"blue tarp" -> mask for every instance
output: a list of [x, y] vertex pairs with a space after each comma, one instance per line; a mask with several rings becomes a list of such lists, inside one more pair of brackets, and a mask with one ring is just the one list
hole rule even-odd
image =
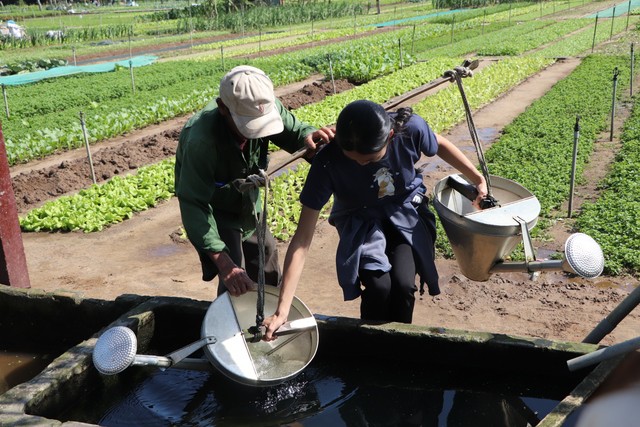
[[88, 73], [109, 72], [115, 70], [117, 65], [129, 68], [131, 61], [131, 66], [138, 67], [148, 65], [158, 59], [156, 56], [146, 55], [134, 57], [130, 59], [118, 61], [79, 66], [67, 66], [57, 67], [46, 70], [8, 76], [0, 77], [0, 83], [8, 86], [32, 83], [45, 79], [82, 73]]
[[389, 26], [393, 26], [412, 21], [417, 21], [439, 16], [458, 13], [465, 11], [469, 9], [457, 9], [453, 10], [449, 10], [431, 13], [431, 14], [413, 17], [384, 22], [382, 23], [372, 24], [369, 26], [382, 27]]
[[586, 17], [595, 19], [596, 15], [601, 18], [610, 18], [614, 16], [614, 10], [615, 12], [615, 16], [620, 16], [626, 14], [630, 11], [640, 6], [640, 0], [630, 0], [612, 7], [605, 9], [593, 14]]

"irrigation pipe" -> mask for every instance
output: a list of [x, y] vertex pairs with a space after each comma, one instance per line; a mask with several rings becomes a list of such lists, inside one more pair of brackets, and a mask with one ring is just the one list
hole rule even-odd
[[640, 287], [636, 287], [611, 313], [607, 316], [583, 339], [583, 343], [597, 344], [619, 324], [640, 302]]
[[604, 361], [640, 348], [640, 336], [605, 348], [594, 351], [567, 361], [567, 365], [570, 371], [575, 371], [591, 365], [593, 365]]
[[[582, 343], [597, 344], [619, 324], [640, 302], [640, 287], [636, 287], [610, 314], [606, 317], [583, 339]], [[629, 340], [601, 349], [592, 352], [567, 361], [568, 368], [572, 371], [577, 370], [583, 367], [609, 360], [615, 357], [640, 348], [640, 337]]]

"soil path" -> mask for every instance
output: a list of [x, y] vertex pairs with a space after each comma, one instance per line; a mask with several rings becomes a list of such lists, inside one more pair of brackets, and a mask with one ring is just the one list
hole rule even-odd
[[[189, 244], [174, 238], [181, 224], [176, 200], [173, 199], [100, 233], [25, 233], [23, 237], [32, 287], [46, 291], [62, 292], [85, 297], [111, 299], [123, 294], [170, 295], [212, 301], [216, 291], [216, 282], [201, 282], [199, 262], [194, 250]], [[554, 272], [544, 272], [534, 282], [524, 273], [494, 274], [487, 282], [473, 282], [461, 275], [455, 261], [439, 259], [437, 263], [441, 276], [442, 295], [435, 297], [422, 296], [416, 301], [414, 324], [574, 341], [580, 341], [638, 284], [633, 278], [600, 278], [589, 281]], [[314, 240], [297, 294], [314, 313], [355, 317], [359, 317], [359, 301], [343, 302], [340, 289], [335, 279], [334, 257], [337, 239], [336, 231], [324, 221], [317, 226]], [[571, 72], [578, 62], [570, 60], [559, 62], [523, 83], [488, 106], [474, 113], [474, 120], [484, 143], [489, 144], [497, 138], [502, 128], [534, 100], [541, 96], [557, 81]], [[602, 343], [613, 343], [636, 337], [640, 322], [640, 317], [632, 312]], [[173, 124], [143, 131], [151, 133], [142, 140], [165, 139], [174, 140], [182, 119], [177, 119]], [[446, 165], [437, 162], [426, 172], [425, 181], [429, 188], [451, 171]], [[464, 122], [450, 131], [447, 136], [462, 147], [472, 147]], [[111, 143], [114, 150], [125, 150], [134, 143], [133, 135], [122, 138], [123, 144]], [[41, 173], [24, 167], [15, 168], [14, 182], [19, 180], [18, 170], [24, 173]], [[72, 160], [57, 158], [60, 166]], [[466, 150], [470, 157], [476, 161], [473, 150]], [[286, 244], [280, 244], [281, 254], [286, 250]]]

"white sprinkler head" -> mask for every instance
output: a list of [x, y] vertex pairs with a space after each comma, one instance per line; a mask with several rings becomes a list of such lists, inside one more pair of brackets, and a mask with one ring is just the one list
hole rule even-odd
[[135, 359], [137, 348], [137, 341], [135, 333], [129, 328], [122, 326], [116, 326], [105, 331], [99, 338], [94, 348], [93, 355], [93, 361], [94, 365], [99, 372], [106, 375], [114, 375], [123, 371], [131, 365]]
[[565, 244], [565, 258], [571, 270], [582, 277], [589, 278], [594, 278], [599, 276], [602, 272], [604, 268], [604, 256], [600, 245], [591, 237], [583, 233], [575, 233], [568, 238]]

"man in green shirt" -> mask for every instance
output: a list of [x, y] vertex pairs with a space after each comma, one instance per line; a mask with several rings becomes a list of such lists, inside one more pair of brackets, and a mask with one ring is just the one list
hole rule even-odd
[[[179, 201], [182, 220], [187, 236], [197, 251], [201, 262], [204, 281], [210, 281], [219, 274], [218, 296], [226, 290], [236, 297], [254, 288], [259, 268], [259, 250], [256, 233], [256, 213], [260, 214], [261, 208], [259, 188], [240, 193], [232, 184], [235, 179], [242, 179], [267, 169], [269, 141], [290, 153], [307, 146], [311, 155], [316, 150], [315, 141], [331, 141], [334, 132], [328, 128], [317, 129], [296, 119], [275, 97], [271, 80], [262, 70], [249, 66], [240, 66], [234, 68], [222, 78], [218, 97], [190, 119], [181, 132], [176, 156], [175, 175], [175, 191]], [[274, 238], [267, 228], [265, 238], [264, 272], [266, 284], [279, 285], [281, 275]]]

